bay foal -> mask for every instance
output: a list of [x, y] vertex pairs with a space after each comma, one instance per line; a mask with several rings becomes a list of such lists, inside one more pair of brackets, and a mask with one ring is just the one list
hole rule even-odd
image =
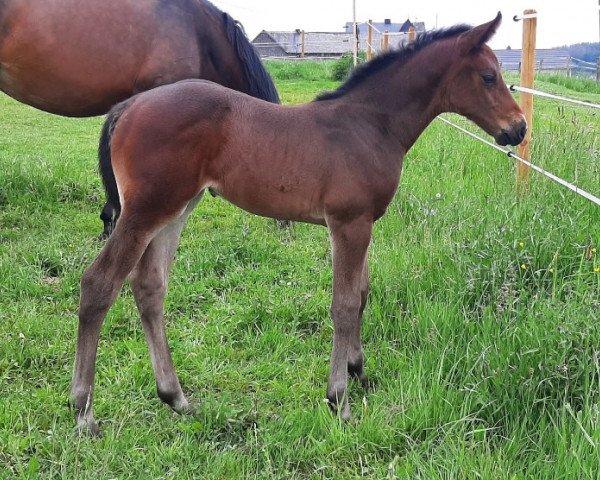
[[79, 427], [97, 432], [92, 406], [96, 354], [101, 323], [120, 291], [125, 278], [129, 277], [148, 343], [160, 398], [179, 412], [190, 409], [173, 366], [163, 324], [163, 305], [170, 268], [183, 226], [206, 188], [249, 212], [269, 217], [327, 225], [333, 252], [333, 298], [331, 308], [334, 332], [327, 397], [345, 420], [351, 416], [346, 394], [349, 373], [366, 385], [360, 335], [362, 313], [366, 304], [369, 285], [367, 254], [374, 222], [383, 215], [397, 188], [404, 155], [429, 123], [441, 112], [457, 112], [472, 120], [501, 144], [519, 144], [524, 137], [527, 123], [501, 77], [497, 59], [486, 43], [502, 21], [499, 13], [495, 20], [474, 28], [462, 26], [424, 34], [400, 51], [380, 56], [357, 71], [343, 86], [309, 104], [292, 107], [277, 106], [205, 81], [187, 81], [145, 92], [115, 108], [107, 120], [104, 138], [108, 142], [123, 211], [116, 229], [82, 279], [78, 340], [71, 395]]

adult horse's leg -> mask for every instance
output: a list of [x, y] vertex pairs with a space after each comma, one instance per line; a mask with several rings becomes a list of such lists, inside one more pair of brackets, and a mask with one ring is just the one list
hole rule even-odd
[[334, 329], [333, 345], [327, 391], [327, 397], [332, 407], [337, 409], [341, 403], [341, 416], [346, 420], [350, 420], [350, 412], [347, 395], [348, 371], [349, 362], [357, 359], [349, 357], [356, 354], [356, 338], [360, 349], [360, 314], [363, 303], [361, 295], [365, 264], [370, 241], [373, 222], [371, 218], [360, 217], [350, 221], [339, 221], [334, 218], [328, 218], [327, 222], [330, 232], [333, 256], [333, 298], [331, 308], [331, 313]]
[[96, 357], [101, 326], [108, 311], [116, 299], [125, 279], [140, 259], [152, 237], [149, 231], [133, 231], [124, 224], [124, 228], [116, 229], [97, 258], [85, 272], [81, 281], [81, 295], [79, 313], [79, 323], [77, 345], [71, 393], [71, 400], [74, 407], [79, 430], [88, 430], [93, 434], [100, 432], [94, 420], [92, 408]]
[[353, 331], [350, 340], [350, 344], [348, 358], [348, 371], [351, 376], [359, 380], [362, 386], [365, 390], [369, 390], [369, 380], [367, 376], [364, 372], [364, 357], [361, 340], [361, 330], [363, 313], [367, 303], [369, 290], [368, 256], [365, 256], [364, 264], [362, 270], [360, 291], [361, 295], [361, 303], [359, 311], [359, 320], [356, 327]]
[[139, 311], [149, 349], [151, 360], [155, 375], [158, 395], [161, 399], [179, 413], [187, 413], [193, 411], [181, 388], [173, 363], [164, 326], [164, 298], [166, 294], [169, 275], [179, 241], [181, 232], [191, 212], [201, 198], [201, 193], [197, 199], [191, 202], [183, 215], [162, 229], [152, 241], [131, 274], [131, 285]]

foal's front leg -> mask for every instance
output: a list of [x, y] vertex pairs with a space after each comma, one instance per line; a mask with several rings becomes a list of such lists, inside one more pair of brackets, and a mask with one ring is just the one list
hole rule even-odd
[[360, 346], [360, 318], [361, 310], [364, 306], [361, 295], [364, 271], [373, 222], [371, 218], [361, 217], [350, 221], [339, 221], [334, 218], [328, 218], [333, 256], [333, 299], [331, 307], [331, 315], [334, 327], [334, 335], [329, 378], [327, 392], [327, 398], [333, 408], [338, 408], [341, 404], [341, 416], [346, 420], [350, 420], [350, 410], [347, 397], [348, 369], [349, 363], [357, 362], [357, 340], [362, 372], [362, 350]]
[[367, 304], [369, 288], [368, 256], [365, 257], [361, 278], [361, 305], [359, 311], [359, 319], [357, 323], [357, 327], [352, 333], [350, 340], [350, 346], [348, 358], [348, 371], [351, 376], [359, 380], [364, 390], [368, 391], [370, 387], [369, 380], [364, 371], [364, 356], [362, 347], [361, 336], [362, 319], [364, 310]]

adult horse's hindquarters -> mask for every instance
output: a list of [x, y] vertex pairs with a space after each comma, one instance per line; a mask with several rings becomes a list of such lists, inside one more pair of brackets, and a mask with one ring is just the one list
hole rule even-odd
[[[270, 102], [280, 103], [273, 83], [252, 46], [236, 22], [226, 13], [222, 12], [206, 0], [0, 0], [0, 89], [15, 99], [42, 110], [63, 116], [84, 117], [104, 114], [115, 104], [138, 93], [158, 86], [192, 78], [206, 79]], [[109, 236], [119, 214], [119, 202], [106, 205], [101, 216], [105, 225], [103, 236]]]
[[525, 119], [501, 77], [498, 61], [486, 43], [501, 21], [500, 15], [493, 21], [475, 28], [461, 26], [421, 35], [415, 43], [367, 63], [336, 91], [322, 96], [317, 101], [296, 107], [276, 106], [207, 82], [187, 81], [146, 92], [117, 107], [109, 116], [104, 130], [114, 130], [110, 150], [124, 212], [114, 233], [82, 279], [79, 329], [72, 392], [79, 427], [97, 431], [92, 408], [96, 350], [102, 321], [129, 274], [148, 342], [160, 397], [178, 412], [189, 408], [173, 366], [163, 326], [163, 304], [169, 272], [182, 227], [207, 187], [245, 210], [261, 215], [325, 225], [329, 228], [333, 254], [333, 300], [331, 308], [334, 332], [327, 397], [334, 408], [340, 407], [343, 418], [351, 417], [346, 393], [349, 373], [366, 383], [360, 335], [362, 313], [367, 302], [368, 284], [367, 251], [374, 221], [383, 215], [397, 188], [403, 157], [429, 123], [441, 112], [457, 112], [472, 120], [502, 144], [522, 142], [526, 129]]
[[206, 79], [265, 100], [278, 102], [278, 97], [273, 84], [244, 35], [232, 18], [205, 0], [46, 0], [0, 0], [0, 89], [19, 101], [48, 112], [64, 116], [85, 117], [104, 114], [115, 104], [135, 94], [158, 86], [192, 78]]

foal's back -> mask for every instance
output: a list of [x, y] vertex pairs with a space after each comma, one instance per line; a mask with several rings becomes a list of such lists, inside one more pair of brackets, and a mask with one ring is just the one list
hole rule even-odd
[[207, 187], [245, 210], [264, 216], [324, 224], [326, 213], [343, 208], [356, 211], [376, 209], [372, 186], [377, 182], [389, 184], [386, 190], [392, 195], [398, 180], [388, 172], [378, 171], [357, 131], [355, 122], [346, 122], [338, 104], [331, 105], [321, 102], [292, 107], [271, 104], [209, 82], [198, 80], [188, 80], [140, 94], [133, 102], [117, 125], [112, 143], [114, 168], [127, 208], [127, 199], [136, 197], [132, 179], [143, 178], [147, 184], [162, 185], [158, 201], [169, 202], [168, 197], [174, 196], [173, 203], [179, 205]]

